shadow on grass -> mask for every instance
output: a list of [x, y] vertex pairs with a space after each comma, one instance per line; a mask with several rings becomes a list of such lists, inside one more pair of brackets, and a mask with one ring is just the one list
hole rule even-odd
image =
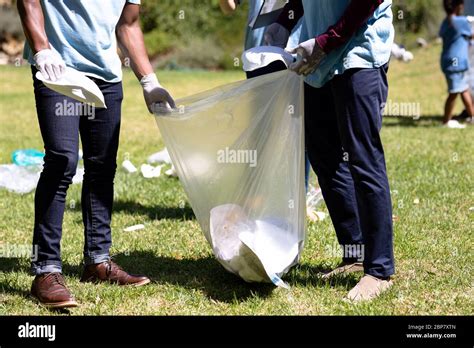
[[145, 206], [137, 202], [132, 200], [128, 201], [119, 200], [114, 202], [113, 211], [115, 213], [121, 212], [139, 214], [148, 216], [151, 220], [171, 219], [180, 220], [188, 220], [195, 219], [194, 213], [190, 206], [186, 205], [184, 208], [176, 207], [150, 206]]
[[237, 302], [244, 301], [252, 297], [265, 298], [269, 296], [275, 288], [273, 284], [253, 283], [246, 283], [240, 278], [228, 272], [220, 265], [216, 259], [210, 256], [209, 257], [194, 259], [179, 259], [163, 256], [158, 256], [150, 252], [144, 251], [131, 252], [128, 256], [120, 254], [113, 258], [118, 264], [131, 273], [140, 273], [145, 274], [151, 278], [152, 282], [169, 284], [191, 289], [195, 289], [199, 290], [209, 298], [213, 300], [224, 302]]
[[430, 115], [426, 116], [421, 116], [420, 118], [416, 118], [403, 116], [385, 116], [384, 118], [383, 127], [412, 127], [429, 128], [440, 127], [442, 122], [443, 116], [437, 115]]
[[[136, 274], [144, 274], [150, 277], [153, 282], [159, 284], [168, 284], [194, 290], [199, 290], [207, 297], [212, 300], [229, 303], [241, 302], [253, 298], [268, 298], [276, 287], [272, 284], [258, 283], [247, 283], [237, 276], [226, 271], [213, 256], [193, 259], [181, 259], [164, 256], [158, 256], [149, 251], [135, 251], [127, 255], [119, 254], [112, 258], [129, 273]], [[322, 265], [315, 265], [301, 264], [291, 270], [285, 279], [291, 286], [334, 287], [341, 287], [348, 290], [357, 283], [359, 276], [352, 274], [345, 276], [335, 277], [329, 281], [321, 279], [320, 274], [330, 270]], [[0, 259], [0, 272], [7, 273], [29, 272], [29, 265], [21, 259]], [[30, 299], [29, 289], [18, 288], [6, 281], [0, 283], [0, 290], [5, 293], [15, 294]], [[68, 276], [79, 278], [82, 271], [82, 265], [72, 265], [63, 263], [63, 273]]]
[[348, 290], [352, 289], [357, 283], [359, 281], [361, 274], [355, 274], [339, 275], [327, 280], [321, 278], [321, 275], [332, 270], [333, 269], [322, 265], [316, 265], [300, 264], [293, 268], [285, 278], [285, 279], [290, 285], [299, 286], [325, 287], [327, 286], [344, 288]]

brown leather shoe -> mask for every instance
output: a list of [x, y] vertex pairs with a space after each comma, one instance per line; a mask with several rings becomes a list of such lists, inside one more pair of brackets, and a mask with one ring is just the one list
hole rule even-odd
[[126, 285], [141, 286], [149, 283], [151, 281], [148, 277], [140, 275], [131, 275], [126, 272], [115, 263], [110, 260], [99, 264], [91, 265], [87, 265], [84, 269], [81, 279], [81, 282], [107, 282], [120, 285]]
[[64, 279], [61, 273], [45, 273], [35, 277], [31, 289], [31, 294], [43, 305], [49, 308], [62, 308], [77, 307], [77, 303], [66, 286]]

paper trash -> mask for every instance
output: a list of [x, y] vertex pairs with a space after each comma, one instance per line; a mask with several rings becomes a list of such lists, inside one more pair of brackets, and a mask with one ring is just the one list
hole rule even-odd
[[44, 83], [49, 88], [61, 94], [65, 95], [83, 103], [91, 105], [98, 108], [106, 108], [104, 97], [98, 86], [89, 78], [83, 73], [69, 67], [66, 67], [66, 71], [60, 79], [56, 81], [52, 81], [44, 78], [39, 70], [36, 74], [36, 78]]

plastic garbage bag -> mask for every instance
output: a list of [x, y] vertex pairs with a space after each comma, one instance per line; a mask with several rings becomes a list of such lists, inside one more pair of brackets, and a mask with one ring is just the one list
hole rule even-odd
[[179, 100], [177, 110], [165, 115], [157, 115], [156, 120], [173, 163], [199, 223], [217, 259], [229, 271], [238, 275], [247, 281], [271, 282], [280, 286], [285, 286], [281, 278], [299, 259], [305, 239], [305, 210], [303, 112], [303, 87], [301, 78], [288, 70], [231, 84]]

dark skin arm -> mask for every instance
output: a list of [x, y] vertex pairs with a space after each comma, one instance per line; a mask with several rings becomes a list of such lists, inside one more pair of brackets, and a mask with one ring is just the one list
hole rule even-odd
[[44, 27], [44, 17], [42, 8], [39, 0], [17, 0], [17, 6], [26, 38], [34, 54], [41, 50], [50, 48], [49, 42]]
[[120, 19], [116, 28], [116, 32], [118, 44], [123, 54], [130, 58], [132, 69], [139, 80], [144, 76], [153, 73], [153, 69], [149, 60], [145, 46], [142, 32], [139, 20], [139, 5], [127, 3], [124, 8]]

